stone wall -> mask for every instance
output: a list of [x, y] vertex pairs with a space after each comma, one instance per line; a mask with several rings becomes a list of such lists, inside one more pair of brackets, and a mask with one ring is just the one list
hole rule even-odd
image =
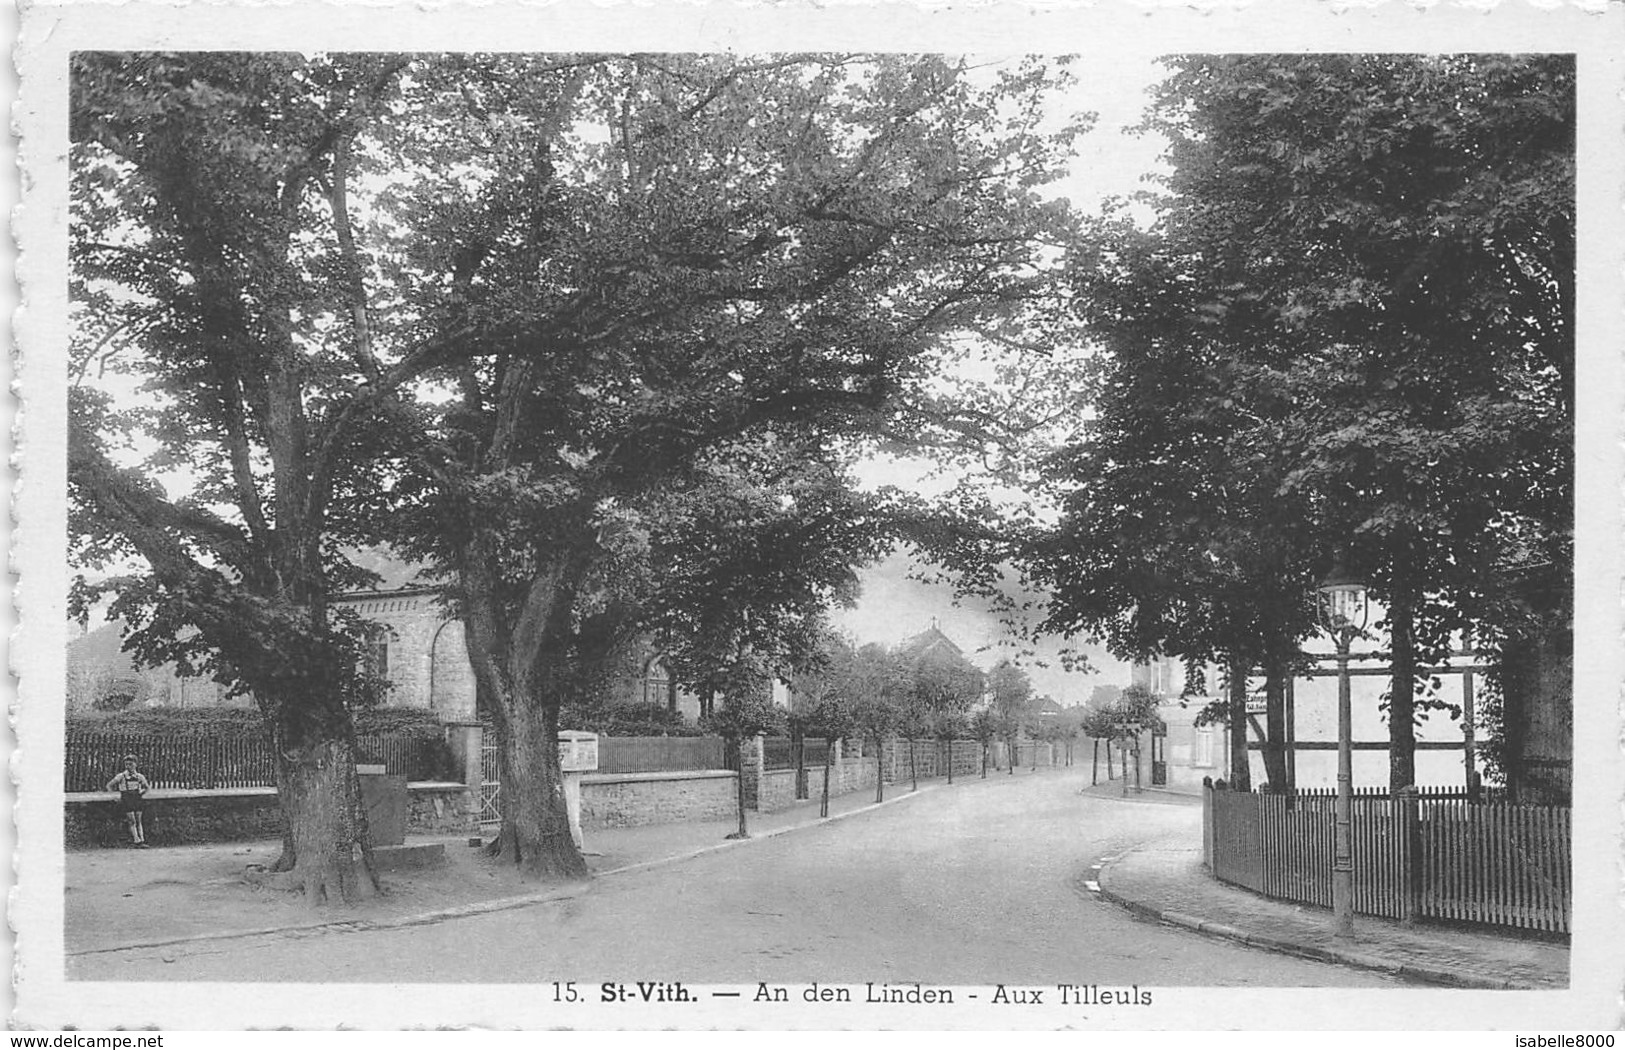
[[[278, 838], [281, 834], [281, 817], [274, 788], [235, 789], [159, 792], [148, 795], [143, 821], [146, 838], [155, 847]], [[408, 789], [408, 834], [418, 835], [471, 834], [477, 831], [477, 796], [462, 785], [424, 783]], [[68, 794], [65, 807], [65, 845], [70, 848], [117, 847], [128, 843], [128, 834], [116, 801], [100, 793]]]
[[[830, 798], [860, 791], [874, 792], [878, 770], [888, 785], [912, 783], [908, 742], [889, 740], [884, 743], [878, 763], [874, 753], [862, 757], [856, 742], [844, 742], [837, 747], [838, 758], [830, 767]], [[764, 772], [758, 791], [760, 802], [756, 808], [763, 812], [782, 810], [795, 803], [795, 770]], [[914, 746], [919, 780], [946, 778], [950, 754], [949, 745], [936, 741], [920, 740]], [[979, 777], [982, 769], [982, 747], [972, 739], [953, 742], [951, 753], [954, 780]], [[823, 766], [813, 765], [807, 768], [809, 802], [821, 798], [823, 786]], [[992, 760], [999, 752], [991, 752], [989, 770], [995, 768]]]
[[[582, 825], [587, 829], [729, 819], [737, 812], [737, 775], [726, 770], [584, 775], [582, 783]], [[154, 846], [275, 838], [282, 833], [274, 788], [213, 791], [157, 792], [149, 796], [145, 827]], [[472, 783], [415, 783], [408, 788], [408, 833], [415, 836], [478, 834], [479, 790], [476, 773]], [[72, 848], [121, 846], [128, 838], [115, 802], [103, 794], [69, 795], [65, 818], [66, 842]], [[748, 805], [759, 812], [776, 812], [796, 805], [795, 770], [764, 771], [759, 742], [748, 741], [744, 748]], [[861, 756], [855, 747], [839, 745], [831, 768], [830, 797], [875, 790], [877, 761], [874, 755]], [[908, 742], [886, 741], [878, 765], [888, 785], [910, 782]], [[942, 776], [947, 770], [948, 747], [932, 740], [915, 745], [920, 780]], [[981, 746], [974, 741], [957, 741], [952, 750], [954, 777], [969, 779], [981, 774]], [[808, 766], [808, 804], [815, 806], [822, 792], [823, 768]], [[456, 742], [477, 755], [477, 727], [460, 727], [466, 731]], [[1040, 765], [1052, 764], [1049, 746], [1041, 744]], [[1021, 758], [1031, 761], [1025, 746]]]
[[[956, 740], [950, 744], [935, 740], [919, 740], [912, 743], [913, 759], [919, 779], [947, 776], [951, 758], [954, 779], [981, 773], [981, 744], [972, 740]], [[894, 781], [910, 780], [914, 774], [910, 764], [910, 743], [905, 740], [897, 743], [895, 750], [895, 767], [890, 778]]]
[[[874, 755], [863, 756], [854, 748], [854, 753], [850, 755], [843, 752], [839, 766], [839, 776], [831, 781], [831, 796], [862, 790], [874, 791], [877, 773], [877, 761]], [[883, 757], [880, 768], [885, 769]]]
[[389, 706], [432, 709], [445, 722], [472, 720], [475, 712], [475, 683], [464, 642], [464, 629], [460, 621], [447, 619], [432, 593], [404, 591], [342, 598], [342, 605], [388, 628], [388, 677], [391, 688], [384, 702]]
[[[142, 823], [147, 841], [154, 846], [170, 846], [277, 838], [283, 833], [275, 788], [246, 789], [153, 794], [148, 796]], [[68, 795], [65, 808], [64, 843], [69, 848], [117, 847], [127, 845], [130, 839], [117, 801], [99, 793]]]
[[736, 774], [726, 771], [696, 771], [634, 774], [587, 774], [582, 779], [582, 825], [584, 829], [640, 826], [654, 824], [725, 819], [737, 813], [737, 793]]
[[407, 830], [409, 835], [477, 834], [479, 830], [478, 818], [479, 802], [477, 791], [460, 784], [435, 784], [409, 787], [409, 801]]
[[[769, 771], [763, 775], [758, 788], [756, 810], [760, 812], [774, 812], [793, 806], [796, 801], [796, 770], [790, 769]], [[816, 794], [821, 788], [821, 779], [818, 787], [814, 787], [811, 793]], [[809, 782], [811, 787], [813, 782], [813, 774], [809, 771]], [[821, 770], [816, 776], [821, 778]]]

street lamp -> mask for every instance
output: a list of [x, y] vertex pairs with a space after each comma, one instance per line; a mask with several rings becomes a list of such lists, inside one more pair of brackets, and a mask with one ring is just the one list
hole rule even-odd
[[1318, 608], [1322, 623], [1335, 640], [1338, 671], [1338, 765], [1335, 809], [1333, 875], [1332, 895], [1336, 937], [1353, 938], [1353, 865], [1351, 835], [1352, 784], [1352, 711], [1349, 667], [1351, 638], [1364, 630], [1368, 613], [1366, 584], [1339, 563], [1318, 587]]

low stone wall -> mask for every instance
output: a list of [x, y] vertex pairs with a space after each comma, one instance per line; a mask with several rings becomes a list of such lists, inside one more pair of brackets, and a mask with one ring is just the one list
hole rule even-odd
[[[155, 847], [276, 838], [283, 833], [275, 788], [245, 788], [208, 791], [155, 791], [147, 795], [142, 825], [148, 842]], [[66, 848], [118, 847], [129, 844], [129, 835], [117, 801], [102, 793], [70, 793], [66, 796], [64, 838]]]
[[737, 794], [736, 774], [726, 770], [702, 771], [583, 775], [581, 815], [583, 829], [640, 826], [654, 824], [724, 819], [737, 814]]
[[477, 793], [464, 784], [448, 783], [422, 783], [409, 785], [409, 803], [407, 829], [409, 835], [474, 834], [478, 832], [479, 799]]
[[[277, 838], [281, 835], [281, 817], [274, 787], [207, 790], [157, 790], [148, 794], [142, 823], [148, 843], [156, 847]], [[409, 785], [408, 833], [417, 835], [474, 833], [477, 829], [477, 799], [464, 784], [424, 782]], [[69, 793], [65, 798], [64, 839], [67, 848], [103, 848], [127, 845], [129, 838], [117, 801], [102, 793]]]
[[[756, 809], [761, 812], [773, 812], [790, 807], [796, 802], [796, 770], [790, 769], [765, 772], [758, 786]], [[821, 779], [821, 770], [815, 775]], [[814, 777], [813, 773], [809, 771], [809, 778]]]
[[[972, 740], [956, 740], [949, 744], [934, 740], [920, 740], [913, 743], [913, 761], [920, 779], [946, 777], [951, 762], [954, 779], [980, 773], [981, 768], [981, 744]], [[914, 774], [911, 769], [910, 746], [907, 740], [897, 742], [894, 754], [895, 767], [891, 775], [891, 781], [910, 780]]]
[[[735, 815], [737, 803], [736, 773], [724, 770], [584, 775], [582, 783], [582, 825], [587, 829], [726, 819]], [[274, 838], [282, 834], [276, 794], [272, 787], [207, 791], [156, 791], [148, 796], [145, 823], [148, 840], [155, 846]], [[452, 782], [415, 782], [409, 786], [408, 835], [476, 834], [479, 830], [479, 788]], [[123, 846], [128, 837], [115, 801], [105, 794], [68, 795], [65, 811], [65, 841], [70, 848]], [[843, 752], [830, 770], [830, 797], [875, 789], [877, 767], [889, 785], [910, 781], [908, 742], [887, 741], [880, 758]], [[773, 813], [796, 804], [795, 770], [781, 770], [747, 778], [754, 810]], [[923, 780], [943, 776], [948, 765], [949, 748], [932, 740], [915, 745], [919, 777]], [[976, 741], [956, 741], [950, 753], [956, 780], [981, 774], [981, 747]], [[809, 802], [819, 798], [823, 788], [823, 767], [807, 768]], [[1041, 745], [1040, 765], [1050, 765], [1050, 748]], [[759, 765], [759, 752], [747, 747], [747, 755]], [[1022, 758], [1031, 760], [1024, 746]]]
[[832, 775], [831, 788], [831, 796], [858, 791], [874, 791], [877, 773], [877, 761], [875, 756], [843, 755], [838, 767], [838, 776]]
[[[874, 792], [878, 770], [888, 785], [911, 782], [909, 750], [907, 741], [887, 741], [878, 762], [874, 754], [859, 756], [855, 745], [845, 744], [838, 760], [831, 765], [829, 794], [831, 798], [859, 791]], [[793, 770], [764, 772], [759, 785], [760, 811], [773, 812], [794, 804], [795, 775]], [[916, 744], [915, 759], [920, 780], [946, 778], [950, 757], [949, 745], [933, 741], [921, 741]], [[979, 777], [982, 769], [982, 746], [974, 740], [958, 740], [951, 747], [951, 760], [955, 780]], [[807, 768], [809, 801], [819, 799], [823, 788], [823, 766], [815, 765]], [[996, 753], [990, 752], [990, 771]]]

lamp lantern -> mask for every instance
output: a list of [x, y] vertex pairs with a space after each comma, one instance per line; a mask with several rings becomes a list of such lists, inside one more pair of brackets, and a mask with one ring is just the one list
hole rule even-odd
[[1353, 636], [1365, 630], [1368, 614], [1367, 589], [1365, 582], [1339, 562], [1317, 588], [1319, 612], [1325, 626], [1335, 640], [1338, 675], [1338, 710], [1337, 791], [1334, 809], [1332, 890], [1335, 936], [1350, 940], [1354, 934], [1353, 911], [1352, 802], [1352, 710], [1350, 670], [1350, 647]]
[[1318, 610], [1323, 624], [1332, 635], [1339, 636], [1363, 631], [1367, 623], [1368, 614], [1367, 586], [1364, 580], [1347, 570], [1340, 561], [1318, 586]]

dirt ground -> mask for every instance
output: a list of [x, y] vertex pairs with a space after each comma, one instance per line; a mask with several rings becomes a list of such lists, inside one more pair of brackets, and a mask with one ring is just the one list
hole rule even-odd
[[278, 855], [280, 844], [275, 841], [150, 850], [120, 849], [70, 853], [65, 877], [66, 947], [69, 952], [214, 934], [346, 920], [378, 920], [537, 891], [543, 887], [522, 883], [514, 869], [487, 857], [461, 839], [435, 839], [445, 843], [446, 863], [431, 869], [385, 873], [383, 894], [351, 908], [309, 908], [298, 893], [259, 886], [249, 875], [249, 865], [270, 865]]
[[[67, 853], [65, 879], [65, 948], [70, 953], [207, 936], [339, 922], [389, 921], [500, 899], [571, 890], [522, 880], [515, 869], [468, 845], [469, 837], [411, 836], [409, 843], [443, 842], [446, 863], [434, 868], [383, 873], [384, 893], [351, 906], [309, 907], [298, 893], [259, 885], [248, 873], [251, 865], [268, 866], [276, 859], [281, 845], [275, 840], [182, 847], [78, 850]], [[738, 826], [732, 820], [588, 831], [585, 844], [590, 871], [599, 875], [637, 864], [728, 845], [726, 836]], [[770, 815], [751, 815], [752, 832], [761, 834], [818, 821], [815, 801]], [[866, 807], [873, 798], [862, 792], [832, 800], [833, 814]]]

